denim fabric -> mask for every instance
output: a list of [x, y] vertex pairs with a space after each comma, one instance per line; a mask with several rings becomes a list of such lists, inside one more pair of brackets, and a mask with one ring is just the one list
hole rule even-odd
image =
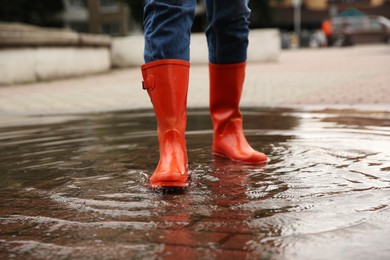
[[[196, 0], [145, 0], [144, 17], [145, 39], [144, 59], [146, 63], [157, 60], [164, 59], [177, 59], [189, 61], [190, 57], [190, 49], [189, 51], [191, 29], [195, 13]], [[248, 0], [205, 0], [206, 4], [206, 11], [209, 23], [206, 32], [207, 40], [209, 51], [209, 62], [215, 64], [227, 64], [238, 63], [246, 61], [247, 55], [250, 10], [248, 6]]]
[[146, 0], [144, 11], [144, 26], [145, 44], [144, 55], [145, 63], [162, 59], [177, 59], [189, 61], [189, 49], [191, 28], [195, 12], [196, 0]]

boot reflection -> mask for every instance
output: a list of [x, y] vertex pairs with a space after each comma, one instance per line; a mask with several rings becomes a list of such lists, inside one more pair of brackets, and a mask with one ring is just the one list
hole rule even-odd
[[241, 164], [215, 155], [211, 168], [211, 178], [203, 179], [207, 193], [202, 194], [189, 190], [181, 194], [163, 194], [157, 197], [160, 206], [155, 209], [159, 227], [156, 233], [159, 246], [156, 252], [159, 259], [216, 259], [235, 258], [240, 259], [261, 257], [260, 253], [254, 253], [248, 246], [255, 237], [249, 224], [253, 218], [253, 212], [240, 206], [250, 202], [248, 194], [250, 186], [250, 175], [254, 170], [259, 171], [259, 166]]
[[156, 254], [158, 259], [196, 259], [196, 249], [191, 246], [196, 244], [196, 240], [188, 227], [190, 223], [189, 195], [187, 191], [184, 191], [178, 195], [177, 193], [163, 194], [158, 198], [161, 202], [161, 206], [156, 208], [156, 213], [160, 222], [158, 225], [159, 227], [157, 240], [159, 244]]
[[252, 218], [252, 213], [240, 206], [250, 201], [247, 194], [249, 189], [250, 183], [249, 175], [254, 169], [258, 170], [262, 166], [246, 165], [232, 161], [226, 158], [222, 158], [218, 156], [214, 156], [212, 176], [220, 180], [218, 181], [209, 182], [208, 185], [212, 193], [212, 202], [215, 206], [215, 210], [211, 215], [211, 221], [219, 224], [215, 232], [227, 232], [229, 238], [220, 245], [221, 250], [217, 251], [216, 259], [224, 259], [233, 255], [237, 258], [252, 258], [256, 259], [262, 256], [258, 253], [250, 252], [246, 246], [253, 239], [251, 227], [248, 224]]
[[247, 202], [246, 193], [248, 182], [247, 176], [251, 166], [245, 165], [238, 163], [232, 161], [227, 158], [217, 156], [213, 156], [213, 171], [212, 176], [220, 180], [217, 182], [209, 182], [209, 187], [213, 194], [214, 202], [217, 207], [222, 209], [243, 203]]

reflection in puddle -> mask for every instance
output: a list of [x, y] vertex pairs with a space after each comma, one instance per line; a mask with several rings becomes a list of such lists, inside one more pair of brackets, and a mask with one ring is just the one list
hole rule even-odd
[[189, 110], [187, 139], [191, 185], [184, 194], [164, 194], [148, 190], [146, 183], [158, 160], [158, 147], [153, 114], [149, 111], [126, 112], [86, 115], [61, 120], [61, 116], [39, 119], [39, 124], [34, 125], [32, 118], [19, 126], [2, 124], [0, 130], [0, 235], [0, 258], [7, 258], [115, 258], [223, 258], [318, 259], [341, 258], [382, 259], [390, 255], [388, 243], [390, 239], [390, 114], [385, 112], [369, 112], [326, 110], [314, 112], [286, 110], [269, 110], [247, 109], [244, 113], [247, 137], [252, 146], [267, 153], [272, 160], [268, 165], [260, 167], [240, 165], [211, 155], [211, 122], [205, 110]]

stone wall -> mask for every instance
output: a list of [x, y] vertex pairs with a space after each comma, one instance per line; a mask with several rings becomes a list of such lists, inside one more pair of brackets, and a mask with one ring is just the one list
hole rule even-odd
[[111, 38], [106, 36], [83, 34], [76, 33], [68, 30], [46, 29], [33, 26], [11, 23], [0, 23], [0, 85], [33, 82], [43, 80], [47, 80], [98, 73], [104, 72], [110, 70], [111, 66], [111, 57], [110, 53], [111, 45]]
[[[69, 30], [45, 29], [33, 26], [11, 23], [0, 23], [0, 85], [23, 83], [100, 73], [108, 71], [113, 67], [137, 67], [144, 63], [143, 58], [144, 39], [142, 35], [117, 38], [113, 38], [106, 36], [75, 33]], [[255, 30], [250, 31], [248, 55], [248, 62], [270, 62], [277, 61], [280, 51], [280, 38], [279, 31], [275, 29]], [[200, 33], [191, 35], [191, 64], [208, 64], [208, 53], [205, 35]]]
[[48, 48], [42, 47], [36, 48], [25, 48], [0, 50], [0, 85], [9, 84], [24, 83], [48, 80], [99, 73], [107, 71], [111, 68], [110, 53], [109, 48], [93, 48], [87, 47], [82, 49], [73, 47], [52, 47]]

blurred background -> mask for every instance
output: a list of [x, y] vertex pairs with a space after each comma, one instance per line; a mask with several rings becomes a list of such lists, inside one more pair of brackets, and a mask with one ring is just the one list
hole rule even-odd
[[[0, 0], [0, 85], [38, 81], [104, 72], [112, 68], [135, 67], [143, 63], [143, 40], [142, 36], [143, 0]], [[286, 49], [315, 49], [331, 47], [345, 47], [372, 43], [390, 45], [390, 0], [252, 0], [249, 5], [252, 11], [251, 22], [252, 29], [249, 52], [250, 62], [278, 62], [280, 51]], [[191, 51], [191, 63], [196, 64], [207, 64], [207, 48], [203, 33], [207, 25], [207, 20], [204, 1], [198, 0], [194, 24]]]
[[[267, 1], [253, 0], [249, 2], [252, 10], [251, 28], [278, 28], [282, 33], [282, 47], [287, 48], [297, 45], [301, 47], [316, 47], [325, 45], [324, 36], [331, 36], [332, 41], [327, 43], [334, 43], [338, 45], [350, 45], [365, 42], [388, 42], [390, 31], [390, 0], [271, 0]], [[0, 22], [17, 22], [45, 27], [64, 28], [83, 33], [102, 34], [113, 36], [124, 36], [142, 33], [143, 0], [12, 0], [0, 0]], [[207, 25], [207, 20], [203, 0], [198, 0], [196, 16], [193, 28], [193, 32], [203, 32]], [[333, 28], [332, 32], [326, 30], [323, 23], [328, 20]]]
[[188, 194], [169, 196], [154, 193], [146, 189], [147, 180], [158, 158], [157, 128], [149, 96], [142, 86], [140, 66], [143, 62], [143, 0], [0, 0], [0, 259], [152, 259], [156, 258], [207, 259], [389, 259], [390, 221], [390, 49], [389, 36], [390, 0], [250, 0], [252, 12], [245, 85], [240, 102], [243, 109], [245, 134], [253, 147], [267, 153], [272, 160], [267, 167], [245, 166], [211, 157], [212, 123], [209, 114], [209, 90], [208, 51], [204, 32], [207, 22], [203, 0], [198, 1], [191, 39], [191, 67], [187, 106], [189, 110], [186, 134], [192, 181]]

